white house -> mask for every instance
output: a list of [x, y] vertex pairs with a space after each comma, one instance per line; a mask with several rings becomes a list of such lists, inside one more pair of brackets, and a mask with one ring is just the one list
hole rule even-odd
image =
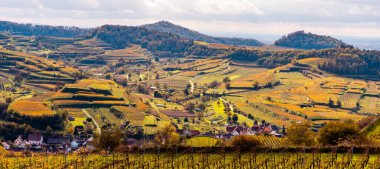
[[75, 149], [78, 148], [79, 144], [75, 141], [72, 141], [71, 144], [71, 148]]
[[27, 140], [23, 140], [18, 146], [18, 148], [23, 149], [24, 149], [30, 146], [30, 144]]
[[39, 146], [42, 145], [43, 141], [43, 136], [40, 134], [29, 134], [28, 137], [28, 139], [27, 139], [31, 145], [35, 146]]
[[16, 137], [18, 138], [14, 141], [14, 146], [18, 147], [23, 141], [21, 134], [20, 136]]

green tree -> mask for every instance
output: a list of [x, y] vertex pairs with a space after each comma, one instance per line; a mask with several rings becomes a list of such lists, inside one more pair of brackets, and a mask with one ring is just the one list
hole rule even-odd
[[337, 107], [341, 108], [342, 104], [340, 100], [338, 100], [337, 103]]
[[47, 126], [45, 130], [45, 132], [47, 135], [51, 135], [53, 131], [52, 127], [48, 126]]
[[109, 80], [113, 77], [109, 74], [108, 74], [104, 77], [108, 80]]
[[237, 114], [233, 114], [232, 119], [233, 122], [236, 123], [238, 122], [238, 118]]
[[334, 102], [330, 97], [328, 101], [328, 106], [330, 107], [334, 107]]

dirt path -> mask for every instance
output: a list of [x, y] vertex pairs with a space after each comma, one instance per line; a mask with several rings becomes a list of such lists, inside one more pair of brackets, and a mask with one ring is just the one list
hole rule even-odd
[[83, 112], [90, 118], [91, 118], [97, 128], [97, 129], [99, 133], [99, 136], [101, 134], [101, 130], [98, 124], [90, 114], [84, 109], [82, 109]]

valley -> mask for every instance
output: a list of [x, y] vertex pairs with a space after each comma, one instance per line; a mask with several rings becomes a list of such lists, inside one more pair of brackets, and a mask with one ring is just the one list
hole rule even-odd
[[[40, 153], [45, 152], [54, 153], [99, 151], [132, 153], [129, 161], [122, 160], [125, 154], [117, 154], [116, 162], [110, 163], [106, 162], [110, 156], [99, 157], [97, 153], [85, 158], [101, 160], [95, 165], [106, 167], [113, 165], [137, 168], [147, 165], [162, 165], [155, 163], [138, 164], [137, 159], [142, 150], [152, 151], [142, 158], [153, 159], [157, 158], [153, 151], [161, 149], [166, 153], [183, 148], [201, 151], [194, 158], [214, 158], [216, 163], [200, 162], [199, 166], [220, 166], [221, 161], [218, 152], [226, 153], [226, 149], [257, 148], [261, 160], [267, 158], [264, 151], [290, 151], [289, 157], [295, 165], [299, 157], [292, 154], [302, 147], [312, 151], [304, 154], [304, 159], [309, 159], [320, 151], [315, 145], [324, 146], [341, 158], [333, 161], [346, 161], [345, 154], [328, 146], [360, 146], [350, 141], [351, 137], [362, 136], [356, 139], [368, 145], [379, 143], [378, 119], [380, 107], [379, 51], [357, 49], [336, 39], [300, 31], [283, 37], [274, 45], [265, 45], [253, 39], [226, 39], [204, 35], [164, 22], [159, 22], [154, 25], [132, 27], [128, 26], [108, 25], [86, 30], [79, 30], [82, 34], [66, 37], [51, 35], [32, 36], [27, 34], [17, 34], [7, 31], [0, 32], [0, 98], [1, 104], [0, 137], [4, 145], [9, 145], [9, 151], [16, 154], [24, 150]], [[266, 161], [252, 161], [252, 157], [246, 154], [241, 157], [227, 152], [227, 160], [237, 166], [262, 166]], [[330, 125], [349, 125], [354, 127], [347, 129], [348, 136], [319, 139]], [[171, 162], [175, 166], [189, 167], [190, 152], [184, 151]], [[312, 140], [291, 141], [292, 137], [301, 133]], [[83, 165], [84, 161], [69, 155], [70, 164]], [[32, 136], [44, 137], [44, 141], [33, 143]], [[210, 150], [210, 157], [205, 157], [201, 149]], [[6, 163], [16, 163], [12, 156]], [[368, 156], [373, 166], [379, 165]], [[46, 163], [38, 161], [35, 165], [41, 166]], [[350, 160], [352, 166], [361, 165]], [[328, 157], [320, 157], [323, 162]], [[296, 130], [300, 126], [303, 131]]]

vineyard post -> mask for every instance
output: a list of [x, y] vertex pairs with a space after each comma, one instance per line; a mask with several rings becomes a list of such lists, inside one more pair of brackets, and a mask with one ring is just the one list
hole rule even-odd
[[112, 151], [112, 168], [116, 167], [114, 166], [115, 162], [114, 159], [114, 153]]
[[318, 166], [319, 169], [321, 168], [321, 164], [322, 160], [321, 155], [321, 151], [319, 151], [319, 155]]
[[174, 169], [174, 153], [172, 148], [171, 153], [171, 168]]
[[223, 157], [223, 165], [225, 169], [226, 166], [226, 149], [224, 146]]
[[190, 148], [192, 149], [191, 158], [192, 167], [194, 167], [194, 147]]
[[314, 169], [315, 156], [315, 152], [313, 150], [312, 156], [312, 160], [313, 160], [312, 164], [312, 168]]

